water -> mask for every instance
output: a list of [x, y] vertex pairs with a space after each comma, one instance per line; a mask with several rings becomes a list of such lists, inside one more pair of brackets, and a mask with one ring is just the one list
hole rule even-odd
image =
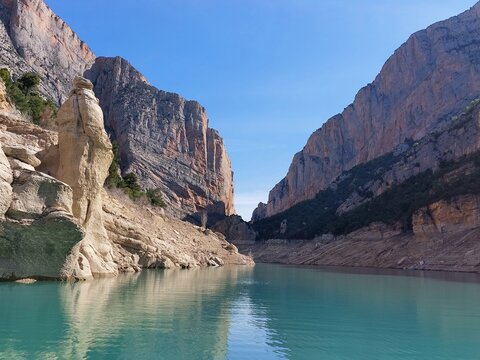
[[238, 267], [182, 271], [145, 271], [140, 274], [76, 284], [45, 282], [28, 285], [0, 283], [0, 359], [247, 359], [476, 359], [480, 359], [480, 282], [478, 276], [434, 273], [405, 276], [394, 272], [362, 273], [271, 265], [258, 265], [254, 268]]

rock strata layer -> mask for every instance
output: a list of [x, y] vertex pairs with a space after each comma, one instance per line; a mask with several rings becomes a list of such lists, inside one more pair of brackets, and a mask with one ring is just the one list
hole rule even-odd
[[69, 94], [71, 81], [76, 75], [84, 73], [94, 62], [95, 56], [89, 48], [62, 19], [57, 16], [42, 0], [0, 0], [0, 67], [8, 67], [16, 77], [28, 71], [37, 72], [43, 79], [41, 86], [42, 93], [49, 98], [51, 98], [59, 105], [65, 101]]
[[94, 90], [100, 100], [100, 104], [104, 112], [106, 128], [112, 138], [119, 146], [122, 171], [136, 173], [142, 184], [148, 188], [158, 188], [164, 193], [169, 209], [182, 218], [191, 214], [196, 215], [198, 220], [200, 212], [206, 210], [211, 217], [221, 217], [234, 214], [233, 179], [230, 161], [222, 139], [216, 130], [210, 128], [207, 113], [201, 105], [194, 101], [188, 101], [176, 94], [159, 90], [149, 84], [142, 75], [125, 60], [118, 58], [98, 58], [92, 68], [87, 74], [95, 86]]
[[433, 25], [412, 35], [394, 54], [386, 63], [374, 81], [359, 91], [354, 100], [342, 113], [331, 118], [319, 129], [312, 134], [302, 151], [295, 155], [285, 178], [271, 190], [265, 216], [269, 217], [286, 210], [298, 203], [314, 197], [320, 191], [326, 188], [344, 171], [389, 152], [407, 139], [417, 140], [441, 126], [450, 116], [459, 112], [472, 100], [480, 95], [480, 44], [477, 40], [480, 35], [480, 2], [464, 13]]
[[[71, 82], [76, 75], [85, 75], [95, 83], [95, 92], [105, 113], [105, 124], [108, 132], [119, 145], [122, 171], [136, 173], [144, 187], [160, 188], [173, 215], [198, 221], [200, 213], [206, 210], [214, 220], [234, 214], [233, 193], [233, 180], [230, 162], [223, 141], [218, 132], [209, 127], [205, 109], [195, 101], [188, 101], [176, 94], [161, 91], [150, 85], [145, 78], [126, 61], [120, 58], [97, 58], [88, 47], [63, 20], [53, 13], [43, 0], [0, 0], [0, 67], [8, 67], [15, 78], [31, 70], [42, 77], [41, 92], [47, 98], [52, 98], [57, 105], [61, 105], [69, 96]], [[2, 92], [0, 87], [0, 111], [2, 108]]]
[[469, 195], [433, 204], [417, 212], [414, 217], [414, 232], [404, 233], [399, 225], [393, 226], [377, 223], [344, 236], [324, 235], [313, 240], [303, 241], [271, 240], [261, 243], [237, 244], [242, 253], [252, 254], [256, 262], [260, 262], [305, 265], [360, 267], [447, 271], [480, 272], [480, 244], [478, 240], [480, 235], [479, 202], [478, 196]]
[[[223, 235], [166, 216], [162, 210], [134, 203], [119, 189], [106, 193], [102, 186], [111, 156], [111, 149], [103, 129], [98, 104], [87, 81], [78, 79], [71, 97], [59, 114], [61, 134], [43, 129], [17, 117], [0, 114], [0, 248], [0, 279], [41, 278], [89, 279], [101, 276], [111, 276], [123, 272], [136, 272], [144, 268], [191, 268], [205, 266], [220, 266], [228, 264], [252, 265], [252, 258], [238, 254], [236, 247], [227, 242]], [[25, 149], [26, 153], [33, 155], [43, 162], [36, 168], [18, 159], [24, 155], [12, 152], [17, 158], [6, 156], [1, 147]], [[64, 180], [70, 184], [62, 182], [53, 176], [65, 176]]]

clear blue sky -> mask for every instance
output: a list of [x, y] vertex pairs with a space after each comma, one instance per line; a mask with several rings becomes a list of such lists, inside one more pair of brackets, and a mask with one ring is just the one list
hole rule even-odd
[[145, 75], [151, 83], [161, 89], [178, 93], [187, 98], [196, 100], [206, 107], [210, 118], [210, 126], [219, 130], [226, 142], [235, 174], [236, 207], [239, 214], [248, 220], [257, 202], [267, 200], [269, 191], [286, 173], [293, 155], [303, 147], [309, 135], [333, 115], [342, 111], [353, 99], [359, 88], [372, 81], [388, 57], [414, 32], [432, 23], [457, 14], [475, 4], [476, 0], [80, 0], [46, 0], [53, 10], [71, 25], [99, 56], [123, 56]]

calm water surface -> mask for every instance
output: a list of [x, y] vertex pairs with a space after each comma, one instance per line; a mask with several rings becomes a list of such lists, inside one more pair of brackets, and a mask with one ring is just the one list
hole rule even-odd
[[253, 268], [238, 267], [183, 271], [145, 271], [140, 274], [76, 284], [45, 282], [28, 285], [0, 283], [0, 359], [309, 359], [480, 359], [480, 282], [477, 276], [433, 273], [407, 276], [396, 273], [357, 273], [320, 269], [287, 267], [275, 265], [258, 265]]

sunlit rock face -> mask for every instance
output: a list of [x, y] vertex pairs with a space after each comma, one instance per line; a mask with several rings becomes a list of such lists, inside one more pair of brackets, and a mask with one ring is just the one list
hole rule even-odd
[[32, 70], [39, 74], [43, 80], [41, 87], [44, 95], [52, 98], [57, 104], [61, 104], [68, 97], [71, 86], [71, 82], [76, 75], [81, 74], [93, 64], [95, 56], [89, 48], [62, 19], [52, 12], [43, 0], [0, 0], [0, 67], [8, 67], [16, 76]]
[[[124, 60], [119, 58], [97, 58], [89, 48], [65, 22], [52, 12], [43, 0], [0, 0], [0, 67], [8, 67], [14, 76], [19, 76], [29, 71], [37, 72], [42, 78], [41, 91], [45, 97], [53, 99], [58, 106], [68, 98], [73, 77], [84, 74], [95, 83], [95, 92], [105, 113], [106, 128], [114, 141], [118, 142], [121, 154], [121, 165], [124, 172], [135, 172], [145, 187], [159, 188], [163, 193], [172, 214], [180, 218], [193, 215], [192, 219], [198, 222], [200, 213], [206, 210], [213, 220], [234, 214], [233, 177], [231, 166], [223, 141], [218, 132], [209, 128], [206, 110], [195, 101], [187, 101], [178, 95], [159, 90], [149, 85], [144, 77]], [[2, 108], [0, 93], [0, 109]]]
[[[270, 192], [267, 210], [264, 214], [267, 218], [281, 212], [304, 200], [313, 198], [319, 191], [324, 189], [343, 172], [358, 164], [364, 163], [390, 151], [408, 138], [416, 140], [442, 125], [451, 115], [459, 113], [472, 100], [480, 95], [480, 44], [477, 39], [480, 35], [480, 3], [469, 10], [460, 15], [435, 24], [412, 35], [394, 54], [386, 63], [379, 74], [372, 83], [361, 89], [356, 96], [354, 102], [341, 113], [328, 120], [323, 126], [311, 135], [302, 151], [296, 154], [285, 177]], [[256, 215], [263, 213], [257, 211]]]
[[67, 278], [90, 278], [96, 275], [114, 275], [118, 273], [116, 265], [113, 260], [112, 247], [107, 235], [103, 222], [102, 197], [103, 186], [108, 174], [108, 169], [113, 159], [112, 146], [104, 128], [103, 114], [93, 91], [93, 86], [91, 82], [81, 77], [76, 77], [74, 81], [71, 95], [58, 111], [59, 145], [59, 162], [56, 177], [71, 186], [73, 190], [73, 198], [72, 211], [75, 218], [85, 231], [86, 235], [82, 242], [77, 245], [68, 259], [62, 275]]
[[1, 195], [0, 206], [0, 232], [0, 279], [28, 277], [47, 277], [56, 278], [60, 272], [66, 257], [74, 245], [80, 241], [84, 235], [83, 231], [74, 219], [71, 213], [72, 201], [72, 189], [67, 185], [45, 174], [38, 172], [30, 165], [12, 157], [7, 158], [0, 148], [0, 191]]
[[13, 180], [13, 174], [8, 160], [0, 146], [0, 218], [3, 218], [5, 214], [10, 206], [12, 199], [12, 189], [11, 184]]
[[189, 101], [176, 94], [159, 90], [149, 84], [144, 77], [125, 60], [118, 58], [98, 58], [92, 68], [86, 75], [95, 85], [94, 89], [105, 115], [106, 129], [119, 146], [122, 171], [136, 173], [144, 187], [159, 188], [164, 194], [170, 211], [180, 218], [206, 210], [211, 217], [231, 215], [235, 212], [233, 194], [233, 176], [230, 162], [223, 140], [217, 131], [210, 128], [206, 111], [197, 101]]

